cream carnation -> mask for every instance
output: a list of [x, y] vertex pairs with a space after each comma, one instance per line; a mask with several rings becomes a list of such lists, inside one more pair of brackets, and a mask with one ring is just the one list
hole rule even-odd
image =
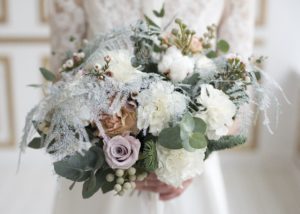
[[187, 56], [183, 56], [180, 50], [178, 49], [174, 46], [173, 46], [169, 48], [168, 48], [166, 52], [163, 56], [161, 61], [158, 65], [159, 72], [160, 72], [168, 76], [171, 80], [175, 82], [179, 82], [185, 79], [188, 75], [192, 73], [194, 68], [194, 63], [193, 59]]
[[171, 150], [157, 144], [157, 152], [159, 164], [158, 168], [155, 172], [159, 180], [167, 184], [171, 185], [175, 187], [181, 187], [182, 183], [186, 180], [202, 174], [204, 166], [204, 160], [206, 148], [202, 149], [198, 149], [193, 152], [189, 152], [184, 149]]
[[214, 140], [218, 140], [222, 136], [228, 134], [228, 128], [233, 122], [233, 118], [236, 113], [236, 107], [233, 102], [229, 98], [223, 91], [216, 89], [211, 85], [207, 84], [203, 84], [201, 87], [201, 94], [196, 98], [197, 102], [203, 106], [203, 110], [201, 110], [195, 115], [204, 120], [207, 124], [207, 138]]
[[174, 91], [174, 86], [170, 82], [160, 81], [150, 85], [149, 89], [144, 90], [138, 95], [137, 100], [139, 105], [138, 110], [138, 116], [137, 125], [140, 130], [149, 128], [149, 132], [154, 135], [158, 135], [160, 131], [168, 126], [169, 122], [179, 117], [185, 112], [187, 104], [187, 100], [185, 96], [178, 92]]

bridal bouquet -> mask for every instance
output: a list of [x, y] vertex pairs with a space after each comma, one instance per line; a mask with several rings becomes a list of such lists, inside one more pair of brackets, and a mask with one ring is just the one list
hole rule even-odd
[[[155, 173], [160, 181], [179, 188], [183, 181], [202, 174], [204, 161], [212, 151], [234, 147], [244, 143], [246, 138], [242, 131], [237, 136], [230, 135], [229, 130], [238, 118], [243, 122], [242, 105], [250, 103], [257, 104], [264, 110], [258, 101], [248, 95], [247, 89], [250, 85], [255, 92], [263, 93], [259, 83], [260, 71], [257, 65], [263, 58], [245, 60], [237, 55], [228, 52], [231, 48], [226, 41], [216, 38], [216, 26], [207, 26], [207, 32], [202, 36], [198, 36], [179, 19], [174, 22], [175, 28], [166, 32], [146, 16], [146, 21], [140, 21], [137, 25], [100, 36], [93, 41], [84, 42], [79, 50], [74, 53], [67, 53], [66, 58], [57, 75], [43, 68], [40, 69], [42, 74], [51, 84], [43, 85], [46, 96], [27, 116], [21, 148], [22, 152], [27, 147], [37, 149], [42, 148], [53, 157], [54, 170], [56, 174], [72, 181], [71, 189], [76, 182], [84, 182], [82, 194], [84, 198], [88, 198], [101, 189], [103, 193], [113, 191], [119, 195], [135, 188], [135, 181], [142, 181], [150, 173]], [[163, 11], [154, 13], [158, 16], [163, 16]]]

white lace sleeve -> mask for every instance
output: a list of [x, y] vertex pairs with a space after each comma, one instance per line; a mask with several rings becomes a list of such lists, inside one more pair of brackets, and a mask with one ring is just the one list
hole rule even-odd
[[223, 15], [218, 31], [218, 38], [224, 39], [230, 43], [231, 47], [231, 51], [239, 54], [244, 57], [248, 57], [252, 54], [253, 46], [254, 35], [255, 13], [255, 0], [225, 0], [225, 6]]
[[[62, 61], [66, 56], [66, 51], [71, 50], [76, 50], [76, 41], [81, 41], [85, 37], [86, 31], [86, 22], [84, 8], [81, 0], [51, 0], [50, 3], [50, 17], [51, 39], [51, 48], [52, 52], [51, 65], [51, 69], [56, 72], [57, 72], [60, 65]], [[71, 42], [69, 38], [74, 38], [75, 42]]]

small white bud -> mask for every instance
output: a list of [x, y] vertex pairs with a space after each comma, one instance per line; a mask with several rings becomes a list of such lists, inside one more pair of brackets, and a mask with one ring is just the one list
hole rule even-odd
[[85, 58], [85, 53], [84, 52], [80, 52], [78, 55], [81, 59]]
[[129, 178], [130, 181], [135, 181], [137, 179], [136, 175], [130, 175]]
[[115, 178], [116, 177], [112, 174], [107, 174], [106, 179], [106, 181], [111, 182], [113, 182]]
[[247, 83], [251, 83], [251, 80], [249, 76], [248, 75], [245, 79], [246, 84]]
[[94, 69], [97, 71], [100, 71], [101, 67], [101, 65], [97, 63], [94, 65]]
[[84, 45], [86, 45], [90, 42], [86, 39], [84, 39], [83, 42]]
[[124, 174], [124, 170], [120, 169], [117, 169], [115, 173], [117, 177], [122, 177]]
[[116, 192], [120, 192], [122, 190], [122, 186], [120, 184], [116, 184], [114, 187], [114, 189]]
[[71, 59], [70, 59], [66, 61], [66, 64], [67, 68], [72, 68], [74, 65], [74, 61]]
[[120, 177], [119, 178], [118, 177], [116, 181], [118, 185], [119, 183], [120, 185], [124, 183], [125, 179], [124, 181], [124, 178]]
[[146, 178], [141, 174], [139, 175], [138, 175], [136, 179], [138, 180], [136, 181], [142, 181]]
[[127, 182], [125, 184], [124, 182], [123, 188], [124, 190], [128, 190], [132, 189], [132, 187], [131, 183]]
[[125, 191], [123, 190], [119, 191], [118, 194], [119, 196], [123, 196], [125, 193]]
[[136, 183], [135, 182], [131, 182], [132, 189], [135, 189], [136, 187]]
[[130, 167], [127, 171], [129, 175], [135, 175], [136, 173], [136, 169], [134, 167]]

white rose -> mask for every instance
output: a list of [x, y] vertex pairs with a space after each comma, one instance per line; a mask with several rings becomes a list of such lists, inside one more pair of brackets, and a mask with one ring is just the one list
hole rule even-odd
[[187, 101], [186, 97], [182, 94], [178, 92], [174, 91], [174, 86], [169, 82], [164, 81], [160, 81], [151, 84], [149, 89], [144, 90], [138, 95], [137, 100], [139, 105], [138, 108], [138, 112], [137, 125], [140, 130], [145, 130], [149, 128], [149, 132], [154, 135], [158, 135], [161, 130], [167, 127], [171, 121], [176, 119], [180, 117], [186, 110], [187, 105]]
[[236, 107], [233, 102], [229, 98], [223, 91], [216, 89], [211, 85], [207, 84], [203, 84], [201, 87], [201, 94], [196, 98], [197, 102], [203, 106], [203, 110], [201, 110], [195, 115], [204, 120], [207, 124], [207, 138], [214, 140], [218, 140], [222, 136], [226, 135], [228, 132], [228, 128], [233, 122], [233, 118], [236, 113]]
[[168, 48], [165, 54], [162, 58], [161, 62], [159, 62], [158, 67], [159, 72], [167, 75], [171, 80], [175, 82], [179, 82], [185, 79], [189, 74], [193, 73], [194, 66], [194, 62], [193, 59], [187, 56], [182, 55], [181, 51], [174, 46]]
[[155, 172], [159, 180], [167, 184], [171, 185], [175, 187], [181, 187], [182, 183], [186, 180], [202, 174], [204, 166], [204, 160], [206, 148], [202, 149], [198, 149], [193, 152], [189, 152], [184, 149], [171, 150], [157, 144], [157, 152], [159, 164], [158, 168]]

